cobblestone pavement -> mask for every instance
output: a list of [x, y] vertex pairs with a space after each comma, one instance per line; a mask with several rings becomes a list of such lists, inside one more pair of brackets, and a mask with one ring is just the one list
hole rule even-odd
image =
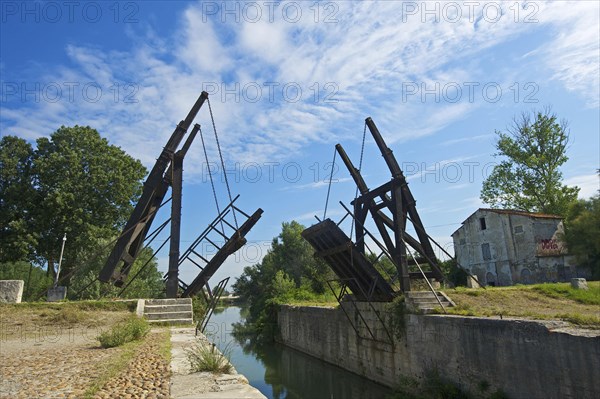
[[170, 377], [170, 369], [169, 364], [166, 359], [159, 354], [161, 346], [166, 338], [167, 330], [152, 332], [146, 339], [144, 343], [137, 351], [137, 354], [123, 373], [109, 381], [105, 385], [94, 397], [98, 399], [118, 398], [133, 399], [131, 398], [165, 399], [169, 397]]
[[[118, 356], [124, 350], [120, 348], [101, 349], [95, 338], [100, 331], [96, 328], [52, 328], [46, 327], [42, 330], [29, 331], [25, 334], [11, 334], [8, 340], [5, 335], [0, 338], [0, 398], [20, 399], [43, 398], [81, 398], [90, 386], [105, 370], [105, 364], [114, 356]], [[149, 334], [145, 341], [138, 349], [125, 373], [110, 380], [96, 393], [95, 398], [168, 398], [170, 373], [168, 363], [156, 352], [167, 331], [163, 330]]]
[[98, 365], [110, 357], [119, 353], [120, 348], [114, 348], [107, 350], [100, 349], [95, 337], [97, 333], [97, 329], [81, 328], [66, 328], [54, 329], [47, 328], [9, 339], [0, 339], [0, 398], [27, 398], [80, 398], [97, 374]]

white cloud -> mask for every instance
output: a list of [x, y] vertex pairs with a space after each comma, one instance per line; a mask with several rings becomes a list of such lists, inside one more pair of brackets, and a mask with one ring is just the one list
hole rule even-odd
[[439, 145], [446, 146], [463, 143], [468, 142], [477, 141], [488, 140], [495, 136], [492, 134], [482, 134], [484, 135], [480, 135], [470, 136], [454, 139], [444, 141]]
[[539, 2], [539, 20], [541, 24], [551, 24], [555, 30], [553, 41], [538, 50], [543, 56], [546, 63], [554, 72], [553, 79], [561, 81], [567, 90], [575, 92], [587, 99], [588, 107], [600, 107], [600, 64], [599, 60], [600, 26], [600, 3], [595, 1], [558, 1], [556, 2]]
[[[310, 17], [293, 24], [276, 18], [275, 22], [220, 23], [219, 19], [204, 21], [200, 4], [189, 5], [182, 14], [171, 38], [162, 38], [153, 46], [133, 42], [131, 51], [103, 53], [92, 46], [68, 46], [65, 51], [74, 67], [48, 68], [46, 75], [37, 77], [40, 82], [78, 82], [81, 86], [90, 81], [100, 85], [103, 96], [97, 103], [83, 100], [6, 105], [2, 110], [1, 129], [30, 139], [50, 133], [62, 124], [89, 124], [150, 166], [179, 120], [183, 119], [205, 83], [215, 82], [219, 91], [210, 97], [226, 157], [229, 162], [252, 162], [280, 161], [292, 158], [313, 142], [330, 143], [355, 128], [356, 120], [372, 114], [390, 144], [437, 133], [474, 112], [479, 106], [465, 101], [454, 104], [424, 103], [417, 98], [402, 102], [403, 82], [419, 82], [480, 80], [486, 76], [476, 59], [485, 51], [548, 24], [557, 32], [550, 47], [547, 42], [539, 53], [554, 73], [569, 89], [580, 91], [592, 102], [598, 92], [597, 33], [597, 6], [561, 2], [541, 6], [538, 24], [516, 23], [509, 17], [494, 23], [462, 17], [457, 23], [422, 23], [418, 16], [401, 22], [402, 2], [338, 2], [337, 24], [315, 23]], [[201, 151], [191, 151], [187, 167], [189, 179], [199, 174], [203, 156]], [[282, 99], [284, 85], [292, 83], [303, 90], [298, 101]], [[263, 88], [258, 102], [251, 102], [242, 90], [249, 84]], [[198, 119], [207, 135], [211, 129], [207, 110], [203, 108]], [[223, 101], [222, 81], [230, 90], [238, 83], [238, 102], [230, 95]], [[270, 99], [266, 82], [276, 82], [275, 99]], [[214, 143], [209, 141], [211, 158], [215, 155]], [[116, 100], [114, 82], [121, 82]], [[325, 101], [325, 96], [333, 94], [334, 103]], [[508, 16], [510, 3], [501, 5]], [[144, 38], [156, 38], [150, 30]], [[308, 3], [301, 3], [309, 16]], [[138, 102], [126, 102], [127, 95]], [[128, 88], [122, 85], [130, 82], [134, 85]]]
[[590, 174], [586, 175], [582, 175], [574, 176], [565, 180], [565, 184], [568, 186], [576, 186], [580, 188], [579, 197], [583, 199], [587, 199], [593, 196], [598, 195], [600, 188], [600, 177], [596, 174]]
[[[306, 190], [310, 190], [324, 188], [329, 186], [329, 177], [325, 180], [318, 181], [305, 184], [295, 185], [289, 185], [281, 189], [281, 191], [288, 191], [292, 190], [295, 191]], [[334, 185], [347, 182], [352, 181], [352, 178], [349, 177], [345, 178], [338, 178], [332, 180], [332, 185]]]
[[[317, 223], [315, 216], [322, 218], [323, 216], [323, 209], [318, 209], [320, 210], [315, 210], [301, 214], [297, 215], [290, 219], [300, 222], [308, 222]], [[345, 211], [338, 209], [331, 209], [327, 211], [326, 217], [334, 220], [339, 217], [345, 215]]]

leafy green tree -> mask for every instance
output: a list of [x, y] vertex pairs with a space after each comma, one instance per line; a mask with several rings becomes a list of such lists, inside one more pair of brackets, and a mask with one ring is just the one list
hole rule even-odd
[[[116, 287], [112, 285], [101, 283], [97, 280], [98, 273], [112, 246], [105, 246], [100, 252], [103, 256], [95, 256], [91, 261], [86, 263], [84, 267], [78, 269], [74, 275], [69, 295], [74, 299], [91, 299], [112, 298], [116, 297], [125, 298], [161, 298], [165, 296], [165, 286], [162, 273], [158, 269], [158, 264], [152, 249], [147, 247], [142, 249], [132, 266], [127, 283], [128, 287], [124, 289], [123, 294], [120, 293], [123, 287]], [[137, 275], [135, 279], [132, 278]]]
[[319, 293], [325, 292], [326, 286], [326, 281], [331, 275], [329, 267], [322, 261], [315, 258], [313, 249], [307, 241], [302, 238], [301, 233], [306, 227], [295, 221], [282, 224], [282, 230], [279, 236], [273, 240], [272, 248], [273, 260], [276, 264], [277, 268], [285, 272], [294, 282], [297, 288], [301, 286], [303, 279], [308, 280], [311, 288], [314, 292]]
[[[7, 231], [7, 240], [3, 236], [1, 253], [14, 258], [18, 253], [22, 258], [35, 259], [39, 265], [47, 264], [49, 274], [53, 275], [59, 258], [63, 235], [68, 234], [63, 260], [61, 275], [66, 277], [64, 284], [69, 286], [71, 272], [85, 264], [90, 254], [89, 249], [98, 241], [108, 241], [116, 236], [125, 223], [133, 208], [133, 202], [139, 198], [146, 170], [141, 162], [128, 155], [120, 148], [111, 144], [92, 128], [79, 126], [69, 127], [63, 126], [51, 135], [37, 140], [37, 147], [31, 154], [24, 140], [10, 136], [2, 138], [1, 147], [2, 163], [10, 166], [2, 175], [1, 187], [4, 201], [5, 191], [10, 199], [10, 207], [2, 206], [0, 220], [8, 220], [18, 214], [25, 215], [22, 227], [18, 226]], [[28, 249], [27, 256], [23, 257], [23, 247]], [[23, 238], [23, 231], [32, 236]]]
[[580, 200], [574, 203], [570, 208], [564, 223], [565, 227], [565, 238], [567, 245], [570, 254], [575, 255], [579, 266], [589, 267], [592, 271], [593, 279], [600, 279], [600, 195], [598, 195], [588, 200]]
[[440, 267], [443, 272], [449, 281], [456, 286], [467, 286], [468, 273], [457, 265], [456, 259], [450, 259], [440, 263]]
[[314, 257], [314, 252], [308, 243], [300, 236], [305, 227], [295, 221], [288, 223], [283, 223], [281, 233], [273, 239], [271, 248], [259, 263], [245, 268], [242, 274], [232, 286], [234, 293], [249, 305], [248, 322], [253, 325], [252, 331], [271, 339], [276, 324], [273, 318], [275, 314], [274, 308], [278, 303], [285, 302], [291, 299], [310, 300], [326, 293], [327, 280], [332, 278], [333, 274], [326, 264]]
[[498, 152], [494, 155], [506, 158], [493, 168], [491, 175], [484, 181], [480, 197], [486, 203], [496, 208], [508, 208], [526, 211], [565, 215], [570, 204], [577, 199], [579, 187], [569, 187], [562, 184], [562, 174], [559, 169], [568, 159], [566, 154], [569, 140], [568, 124], [564, 121], [559, 123], [556, 116], [548, 108], [543, 111], [538, 111], [531, 114], [523, 113], [520, 119], [515, 119], [511, 127], [505, 133], [496, 131], [498, 138], [496, 145]]
[[0, 263], [0, 280], [23, 280], [25, 284], [22, 299], [24, 301], [33, 301], [38, 299], [40, 293], [45, 292], [48, 287], [53, 282], [52, 278], [47, 276], [44, 270], [30, 262], [22, 261], [18, 261], [16, 262], [6, 262]]
[[34, 151], [30, 144], [24, 140], [13, 136], [5, 136], [0, 142], [0, 253], [0, 262], [16, 262], [26, 260], [32, 260], [33, 249], [37, 243], [37, 237], [32, 228], [33, 219], [30, 211], [38, 196], [33, 186], [32, 166]]

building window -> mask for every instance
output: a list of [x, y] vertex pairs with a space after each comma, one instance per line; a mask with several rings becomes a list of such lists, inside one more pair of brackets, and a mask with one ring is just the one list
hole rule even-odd
[[486, 222], [484, 217], [483, 217], [479, 219], [481, 230], [486, 230], [487, 226], [486, 228]]
[[531, 284], [533, 283], [531, 273], [529, 269], [525, 268], [521, 271], [521, 276], [520, 282], [523, 284]]
[[517, 234], [523, 233], [524, 229], [523, 231], [523, 226], [521, 225], [519, 225], [514, 227], [514, 233]]
[[490, 247], [489, 243], [485, 243], [481, 245], [482, 251], [482, 255], [484, 260], [491, 260], [491, 254]]
[[496, 286], [497, 284], [496, 280], [496, 276], [492, 273], [491, 272], [487, 272], [486, 275], [486, 285], [489, 286]]

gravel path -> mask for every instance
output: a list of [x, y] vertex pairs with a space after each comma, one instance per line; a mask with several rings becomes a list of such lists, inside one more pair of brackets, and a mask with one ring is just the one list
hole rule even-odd
[[[62, 398], [79, 399], [101, 374], [105, 371], [106, 363], [113, 357], [122, 354], [123, 348], [101, 349], [95, 338], [100, 331], [96, 328], [77, 327], [73, 328], [43, 328], [35, 331], [31, 329], [27, 334], [5, 334], [0, 337], [0, 399]], [[169, 398], [170, 371], [168, 362], [158, 354], [159, 348], [166, 338], [167, 330], [158, 330], [150, 333], [137, 351], [125, 372], [108, 381], [96, 394], [94, 398]]]
[[52, 334], [39, 334], [32, 336], [26, 336], [16, 339], [0, 339], [0, 398], [28, 399], [33, 398], [80, 398], [88, 387], [93, 379], [97, 378], [98, 365], [110, 357], [118, 353], [121, 349], [102, 350], [94, 338], [96, 333], [84, 328], [78, 328], [68, 329], [54, 330]]

